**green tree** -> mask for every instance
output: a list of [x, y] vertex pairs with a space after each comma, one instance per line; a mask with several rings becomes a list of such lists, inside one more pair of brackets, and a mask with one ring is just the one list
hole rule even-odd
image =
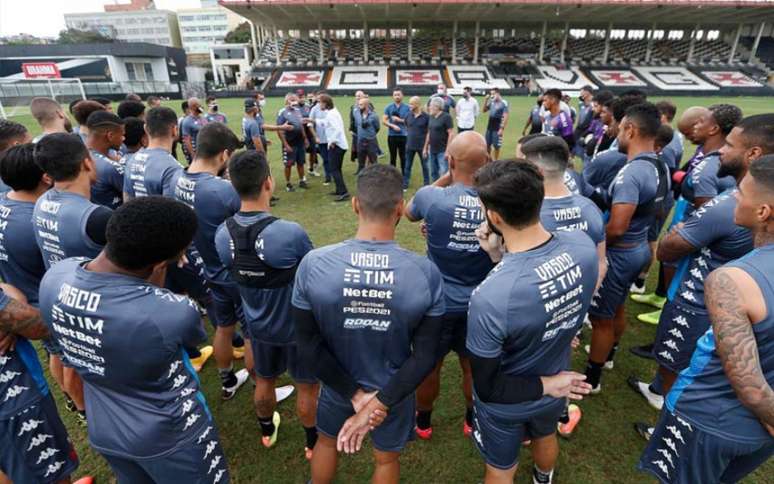
[[99, 32], [90, 30], [82, 30], [70, 28], [65, 30], [60, 31], [57, 43], [66, 44], [97, 43], [111, 43], [116, 40]]
[[227, 43], [231, 43], [242, 44], [251, 42], [250, 26], [248, 22], [242, 22], [234, 29], [226, 34], [224, 41]]

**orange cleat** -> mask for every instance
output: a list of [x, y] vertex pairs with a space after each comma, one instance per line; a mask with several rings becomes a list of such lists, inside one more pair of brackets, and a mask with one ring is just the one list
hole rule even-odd
[[568, 407], [568, 411], [569, 419], [567, 423], [558, 422], [558, 431], [560, 435], [565, 438], [569, 438], [570, 437], [580, 421], [582, 416], [582, 412], [579, 406], [575, 404], [570, 404]]

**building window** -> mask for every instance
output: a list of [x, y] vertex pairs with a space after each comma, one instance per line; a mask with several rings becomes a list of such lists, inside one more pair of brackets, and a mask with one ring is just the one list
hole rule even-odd
[[135, 62], [126, 62], [126, 68], [128, 79], [132, 81], [151, 81], [154, 79], [151, 63]]

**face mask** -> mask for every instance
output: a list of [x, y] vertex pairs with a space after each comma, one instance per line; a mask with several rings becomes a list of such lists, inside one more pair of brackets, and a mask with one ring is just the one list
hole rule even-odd
[[441, 89], [438, 89], [437, 92], [437, 94], [441, 96], [445, 95], [445, 90]]
[[260, 101], [259, 99], [258, 105], [262, 107], [265, 106], [266, 102], [266, 100], [265, 99], [261, 99]]
[[470, 97], [470, 94], [467, 92], [463, 92], [463, 97], [467, 99], [468, 98]]
[[495, 234], [501, 237], [503, 236], [501, 231], [495, 227], [495, 226], [491, 221], [487, 213], [485, 216], [487, 223], [491, 231]]

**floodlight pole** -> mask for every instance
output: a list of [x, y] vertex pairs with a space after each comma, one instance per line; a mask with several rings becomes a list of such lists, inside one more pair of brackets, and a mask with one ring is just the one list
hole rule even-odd
[[648, 37], [645, 56], [645, 61], [646, 63], [650, 62], [651, 57], [652, 53], [652, 49], [655, 33], [657, 27], [657, 23], [653, 23], [649, 32], [648, 33]]
[[742, 24], [740, 23], [737, 28], [728, 61], [729, 65], [733, 62], [738, 46], [739, 41], [741, 36], [742, 28]]
[[368, 25], [366, 20], [364, 20], [363, 23], [363, 39], [364, 55], [364, 59], [367, 63], [369, 59], [369, 53], [368, 36], [369, 34], [368, 29]]
[[413, 35], [413, 23], [410, 19], [408, 23], [407, 38], [408, 42], [407, 55], [409, 63], [413, 62], [413, 41], [412, 43]]
[[765, 26], [765, 22], [761, 22], [759, 29], [752, 47], [750, 52], [750, 56], [747, 63], [752, 63], [756, 56], [758, 48]]
[[701, 25], [696, 24], [692, 33], [689, 45], [689, 48], [686, 61], [688, 64], [692, 64], [696, 38], [698, 35], [698, 31]]
[[564, 33], [561, 45], [560, 59], [560, 63], [564, 65], [565, 59], [565, 51], [567, 47], [568, 38], [569, 32], [569, 22], [565, 22], [565, 26]]
[[278, 65], [281, 61], [281, 57], [279, 49], [278, 32], [276, 25], [274, 25], [273, 28], [273, 33], [275, 48], [275, 52], [276, 62]]
[[324, 50], [322, 38], [323, 33], [322, 26], [321, 22], [318, 22], [318, 36], [319, 58], [319, 63], [323, 65], [324, 59]]
[[254, 60], [257, 60], [259, 55], [258, 47], [256, 37], [256, 26], [252, 21], [248, 20], [248, 23], [250, 30], [252, 47]]
[[480, 22], [476, 20], [475, 27], [474, 50], [474, 63], [478, 63], [479, 59], [479, 44], [480, 26]]
[[542, 31], [540, 40], [539, 53], [538, 59], [541, 63], [542, 61], [544, 56], [545, 48], [545, 40], [547, 33], [547, 21], [544, 21], [542, 27]]
[[610, 22], [605, 32], [605, 41], [603, 55], [603, 59], [602, 61], [604, 65], [608, 62], [610, 43], [611, 29], [612, 31], [613, 26], [612, 22]]

